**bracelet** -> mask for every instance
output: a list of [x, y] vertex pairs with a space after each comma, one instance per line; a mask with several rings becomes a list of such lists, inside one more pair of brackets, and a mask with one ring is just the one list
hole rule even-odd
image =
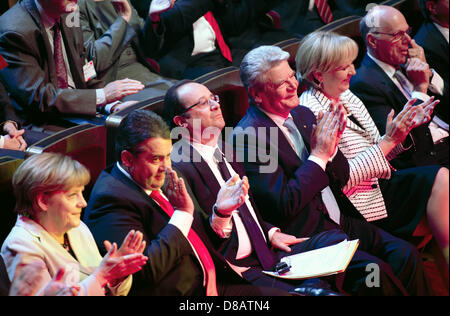
[[214, 214], [221, 218], [228, 218], [232, 215], [231, 214], [229, 215], [225, 215], [219, 212], [218, 208], [216, 204], [214, 204], [213, 208], [213, 212], [216, 213]]

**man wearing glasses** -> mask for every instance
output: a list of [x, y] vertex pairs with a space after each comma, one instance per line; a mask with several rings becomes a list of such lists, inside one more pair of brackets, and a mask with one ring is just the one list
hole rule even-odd
[[[385, 132], [387, 116], [392, 109], [397, 113], [401, 112], [403, 104], [413, 97], [424, 102], [433, 95], [440, 97], [443, 92], [443, 80], [435, 71], [429, 68], [422, 48], [410, 36], [411, 29], [402, 13], [393, 7], [385, 6], [376, 6], [370, 10], [361, 21], [360, 28], [361, 34], [366, 44], [367, 52], [356, 75], [351, 79], [351, 90], [363, 101], [381, 133]], [[434, 164], [448, 166], [448, 124], [435, 117], [430, 123], [416, 128], [411, 132], [412, 140], [411, 149], [395, 167], [400, 168]], [[435, 107], [446, 107], [449, 105], [440, 103]]]

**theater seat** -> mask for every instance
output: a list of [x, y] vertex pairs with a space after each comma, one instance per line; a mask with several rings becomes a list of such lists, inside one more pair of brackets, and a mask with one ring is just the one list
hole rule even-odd
[[67, 155], [75, 159], [81, 163], [90, 171], [91, 177], [91, 183], [86, 187], [85, 191], [88, 195], [90, 189], [102, 170], [106, 167], [106, 127], [92, 124], [82, 124], [63, 130], [43, 139], [29, 147], [26, 152], [27, 157], [35, 154], [39, 154], [45, 152], [54, 152]]
[[0, 222], [0, 244], [2, 244], [4, 240], [7, 236], [14, 225], [16, 220], [16, 216], [14, 212], [15, 200], [12, 188], [12, 180], [14, 173], [19, 166], [24, 160], [6, 156], [0, 158], [0, 199], [1, 203]]
[[300, 45], [301, 40], [298, 38], [292, 38], [277, 43], [275, 44], [274, 45], [279, 47], [290, 54], [288, 61], [292, 69], [296, 70], [295, 60], [299, 45]]

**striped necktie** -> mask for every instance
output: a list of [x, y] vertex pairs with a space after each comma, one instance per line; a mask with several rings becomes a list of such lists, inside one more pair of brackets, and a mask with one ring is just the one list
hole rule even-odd
[[[205, 270], [206, 274], [206, 296], [218, 296], [217, 288], [216, 283], [216, 275], [214, 263], [212, 258], [208, 250], [203, 242], [196, 232], [191, 228], [188, 234], [188, 239], [195, 250]], [[174, 214], [174, 210], [172, 206], [169, 201], [162, 196], [158, 190], [154, 190], [150, 195], [170, 217]]]
[[410, 99], [414, 90], [414, 86], [412, 84], [406, 77], [401, 70], [400, 71], [399, 69], [395, 71], [394, 76], [398, 81], [402, 88], [402, 90], [403, 94], [408, 98], [406, 99]]

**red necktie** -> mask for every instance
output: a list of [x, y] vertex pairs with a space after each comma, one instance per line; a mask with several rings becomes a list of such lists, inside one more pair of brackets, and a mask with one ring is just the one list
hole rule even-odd
[[63, 56], [61, 29], [60, 20], [57, 20], [53, 28], [54, 44], [54, 57], [57, 75], [58, 81], [58, 87], [61, 89], [68, 89], [68, 84], [67, 71]]
[[[218, 296], [216, 284], [216, 275], [214, 263], [208, 250], [201, 239], [195, 232], [192, 228], [191, 228], [188, 234], [188, 238], [190, 242], [195, 249], [206, 272], [206, 296]], [[174, 214], [174, 210], [172, 206], [169, 201], [162, 196], [158, 190], [154, 190], [150, 195], [170, 217]]]
[[327, 2], [327, 0], [315, 0], [315, 2], [319, 15], [325, 24], [326, 24], [330, 23], [333, 19], [333, 15], [331, 10]]
[[2, 55], [0, 55], [0, 70], [8, 66], [7, 62], [5, 61]]
[[232, 62], [232, 58], [230, 50], [224, 39], [217, 22], [211, 11], [208, 11], [204, 16], [213, 29], [215, 33], [216, 39], [218, 43], [220, 51], [225, 58], [231, 62]]

